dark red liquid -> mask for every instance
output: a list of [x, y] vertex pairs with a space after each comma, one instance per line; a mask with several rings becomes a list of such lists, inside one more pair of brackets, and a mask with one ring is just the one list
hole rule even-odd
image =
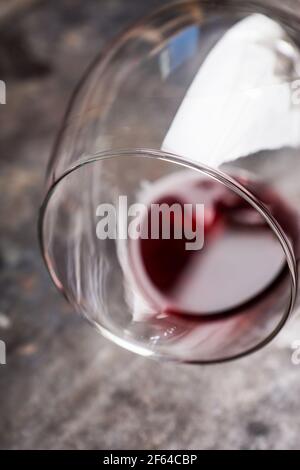
[[[183, 204], [204, 204], [205, 219], [197, 222], [204, 224], [204, 244], [202, 250], [190, 251], [186, 249], [187, 238], [175, 239], [175, 226], [182, 225], [187, 222], [183, 217], [171, 217], [170, 239], [163, 239], [160, 225], [158, 239], [151, 238], [151, 213], [150, 202], [147, 217], [149, 238], [132, 241], [130, 250], [134, 275], [140, 291], [144, 298], [160, 312], [190, 315], [210, 315], [233, 311], [263, 295], [283, 275], [286, 268], [285, 256], [278, 240], [264, 218], [242, 198], [224, 186], [210, 178], [192, 176], [185, 171], [173, 178], [165, 178], [163, 184], [155, 184], [151, 196], [151, 203], [172, 205], [177, 202], [183, 208]], [[298, 235], [294, 214], [277, 194], [270, 188], [260, 183], [240, 179], [240, 182], [256, 195], [264, 203], [286, 232], [294, 243]], [[194, 230], [197, 225], [195, 211], [191, 211], [189, 223]]]

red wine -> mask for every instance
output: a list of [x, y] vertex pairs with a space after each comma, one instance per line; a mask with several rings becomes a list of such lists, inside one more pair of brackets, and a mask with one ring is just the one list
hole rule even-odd
[[[130, 254], [133, 273], [138, 287], [143, 297], [161, 313], [202, 316], [231, 312], [256, 299], [270, 289], [286, 268], [285, 256], [279, 242], [264, 217], [242, 198], [212, 178], [197, 175], [184, 171], [155, 183], [147, 197], [148, 212], [140, 224], [147, 224], [148, 237], [130, 241]], [[297, 229], [292, 211], [274, 190], [264, 184], [244, 178], [238, 178], [240, 182], [259, 198], [268, 208], [292, 240], [296, 239]], [[159, 234], [158, 240], [151, 238], [152, 204], [165, 204], [171, 208], [173, 204], [179, 204], [183, 210], [185, 204], [204, 204], [204, 220], [197, 221], [194, 209], [188, 216], [191, 220], [187, 221], [184, 209], [180, 217], [173, 215], [170, 219], [171, 227], [169, 240], [162, 237], [162, 219], [160, 219]], [[181, 227], [188, 222], [195, 231], [198, 222], [203, 224], [204, 244], [200, 250], [191, 251], [186, 249], [188, 240], [184, 235], [180, 240], [175, 237], [175, 228]]]

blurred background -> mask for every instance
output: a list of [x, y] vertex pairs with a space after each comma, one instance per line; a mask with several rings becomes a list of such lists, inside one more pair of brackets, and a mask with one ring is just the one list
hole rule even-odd
[[[44, 191], [44, 176], [48, 157], [70, 94], [89, 63], [111, 38], [138, 18], [166, 2], [159, 0], [0, 0], [0, 77], [7, 85], [7, 103], [0, 106], [0, 227], [0, 339], [7, 343], [7, 365], [0, 365], [0, 449], [300, 449], [300, 415], [298, 411], [300, 391], [300, 367], [292, 363], [293, 343], [300, 339], [300, 319], [295, 318], [271, 345], [250, 357], [230, 364], [207, 367], [187, 366], [154, 362], [139, 357], [120, 349], [103, 338], [72, 310], [52, 285], [41, 258], [36, 233], [37, 215]], [[298, 0], [285, 3], [290, 10], [300, 7]]]

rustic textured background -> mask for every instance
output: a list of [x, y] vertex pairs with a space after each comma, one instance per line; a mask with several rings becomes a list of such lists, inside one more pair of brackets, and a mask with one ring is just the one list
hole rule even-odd
[[134, 356], [109, 343], [73, 312], [52, 286], [41, 259], [36, 238], [36, 218], [43, 190], [43, 177], [50, 148], [71, 91], [85, 67], [106, 42], [127, 24], [155, 6], [166, 2], [156, 0], [9, 0], [1, 0], [0, 5], [0, 78], [7, 82], [7, 105], [0, 105], [0, 228], [0, 338], [7, 342], [7, 365], [0, 367], [0, 449], [45, 449], [66, 448], [77, 449], [128, 448], [175, 449], [268, 449], [275, 448], [300, 449], [300, 368], [291, 364], [291, 343], [300, 338], [300, 320], [293, 321], [270, 346], [255, 355], [234, 363], [206, 368], [157, 363]]

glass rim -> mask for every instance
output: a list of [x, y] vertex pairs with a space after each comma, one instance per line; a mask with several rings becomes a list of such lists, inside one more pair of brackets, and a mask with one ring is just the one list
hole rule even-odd
[[102, 335], [116, 344], [130, 351], [143, 356], [152, 357], [173, 362], [204, 365], [227, 362], [241, 358], [257, 351], [265, 346], [276, 337], [292, 314], [297, 296], [298, 278], [297, 263], [294, 252], [290, 242], [281, 226], [268, 209], [257, 197], [234, 178], [222, 171], [194, 161], [188, 158], [160, 150], [143, 148], [136, 148], [132, 149], [119, 149], [100, 152], [80, 159], [60, 175], [57, 179], [53, 181], [48, 190], [41, 206], [38, 219], [38, 236], [41, 252], [53, 283], [74, 308], [75, 304], [69, 297], [67, 291], [56, 274], [45, 246], [44, 233], [44, 223], [48, 205], [57, 187], [72, 173], [87, 165], [114, 158], [130, 157], [135, 158], [147, 158], [175, 164], [184, 168], [188, 168], [210, 177], [226, 187], [248, 202], [265, 220], [275, 235], [284, 253], [289, 273], [290, 283], [290, 297], [285, 310], [278, 324], [268, 336], [256, 345], [240, 353], [227, 357], [208, 360], [190, 360], [153, 350], [141, 345], [136, 341], [114, 333], [104, 326], [88, 317], [84, 311], [77, 308], [82, 315], [100, 331]]

